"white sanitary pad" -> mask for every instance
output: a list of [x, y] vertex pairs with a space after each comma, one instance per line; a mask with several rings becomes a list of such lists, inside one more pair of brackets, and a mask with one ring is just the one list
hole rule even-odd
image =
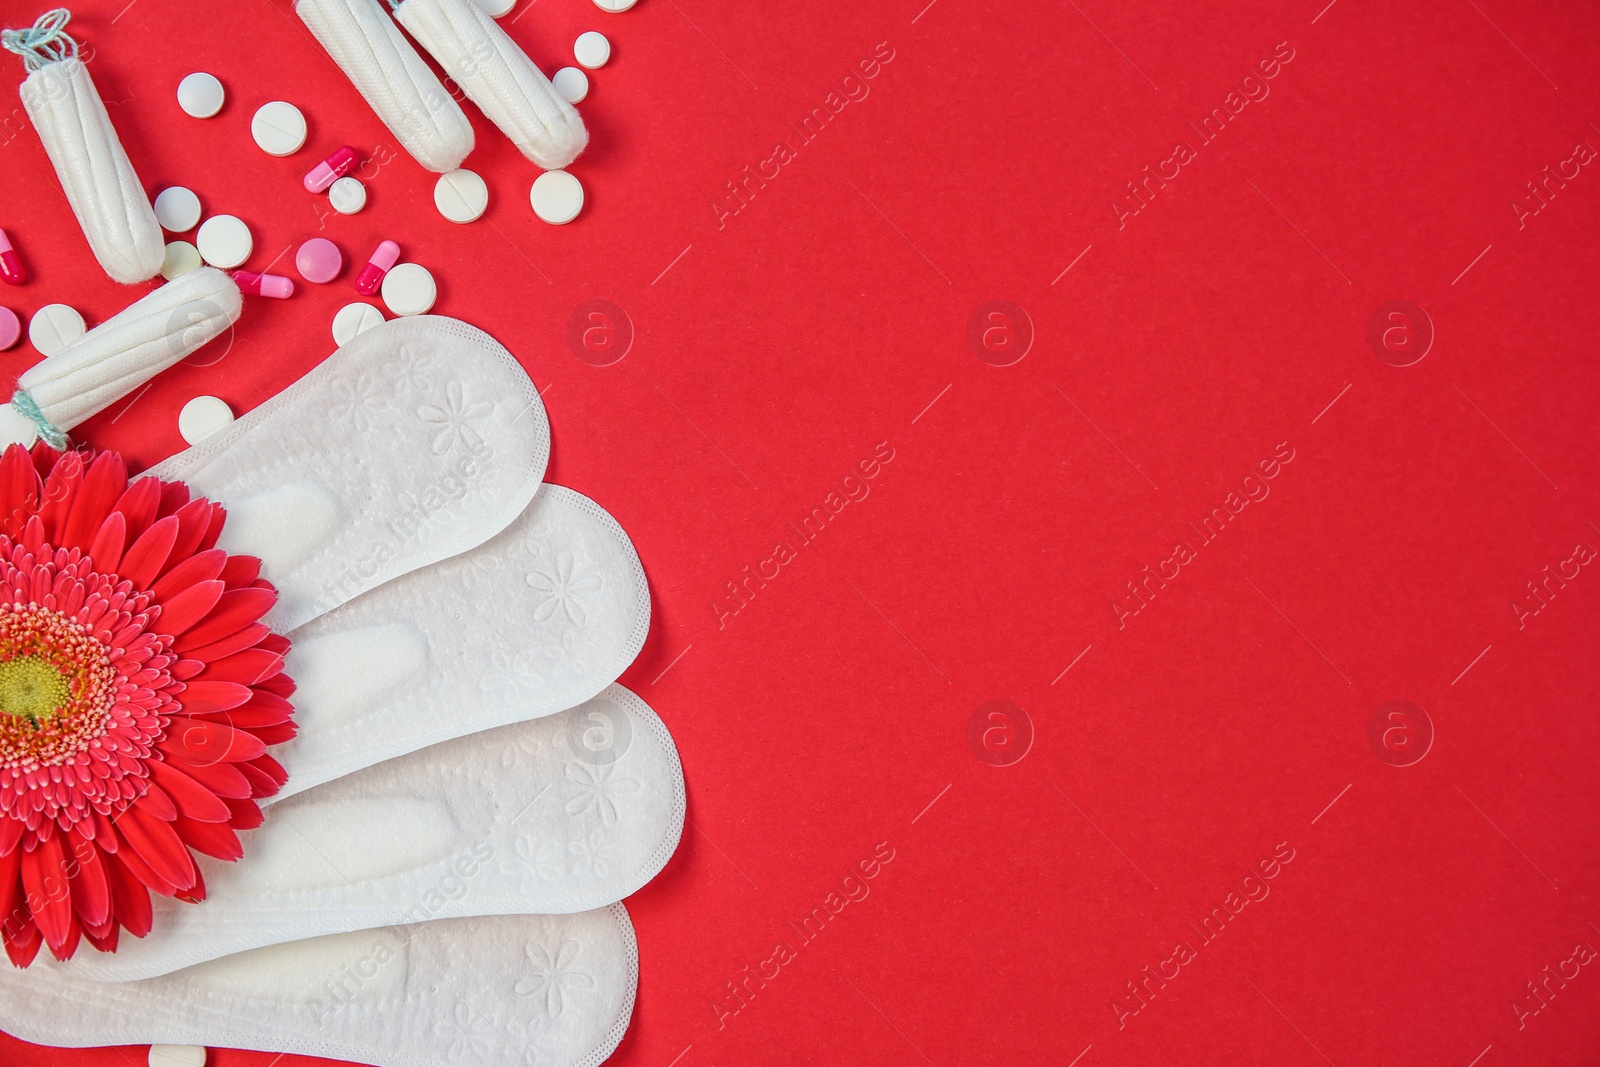
[[516, 146], [525, 157], [545, 169], [561, 169], [573, 161], [588, 143], [588, 133], [577, 111], [475, 0], [404, 0], [395, 10], [395, 18], [423, 46], [475, 104]]
[[510, 353], [482, 331], [451, 318], [419, 316], [390, 321], [359, 335], [294, 384], [210, 438], [156, 466], [148, 473], [187, 482], [193, 492], [224, 504], [229, 514], [219, 547], [257, 557], [281, 596], [264, 621], [283, 633], [393, 578], [474, 547], [500, 531], [521, 513], [538, 489], [549, 454], [547, 415], [532, 383]]
[[4, 47], [22, 57], [29, 73], [20, 90], [21, 99], [53, 165], [62, 188], [97, 260], [113, 279], [126, 285], [146, 280], [159, 273], [164, 257], [164, 239], [147, 195], [130, 162], [84, 62], [78, 58], [78, 45], [64, 30], [71, 15], [59, 7], [43, 14], [31, 28], [4, 31]]
[[418, 162], [430, 171], [445, 172], [458, 168], [474, 147], [474, 132], [463, 111], [376, 0], [296, 0], [295, 11], [387, 127]]
[[0, 1029], [37, 1044], [74, 1047], [151, 1043], [196, 1044], [322, 1056], [390, 1067], [594, 1067], [611, 1056], [630, 1022], [637, 985], [637, 946], [628, 913], [619, 905], [569, 916], [476, 918], [370, 930], [281, 944], [233, 956], [153, 979], [119, 985], [94, 982], [55, 970], [0, 968]]
[[472, 550], [398, 578], [294, 631], [286, 669], [298, 684], [294, 699], [299, 736], [272, 751], [289, 772], [289, 781], [273, 802], [372, 764], [465, 734], [565, 711], [593, 697], [620, 676], [641, 649], [649, 626], [650, 602], [644, 571], [628, 538], [612, 517], [587, 497], [564, 487], [545, 485], [523, 515], [494, 538]]
[[612, 686], [597, 698], [564, 713], [452, 740], [354, 773], [266, 809], [264, 825], [243, 835], [246, 859], [235, 864], [199, 857], [209, 896], [198, 906], [163, 897], [153, 899], [153, 931], [143, 939], [124, 938], [115, 954], [80, 954], [64, 965], [42, 960], [31, 968], [114, 982], [148, 978], [228, 954], [292, 940], [439, 918], [504, 914], [565, 914], [593, 909], [629, 896], [657, 874], [677, 847], [685, 814], [684, 780], [675, 748], [663, 724], [642, 700], [622, 686]]

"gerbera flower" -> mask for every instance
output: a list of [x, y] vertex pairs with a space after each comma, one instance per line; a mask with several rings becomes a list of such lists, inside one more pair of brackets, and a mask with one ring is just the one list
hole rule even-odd
[[115, 452], [56, 451], [41, 443], [31, 451], [12, 444], [0, 459], [0, 934], [12, 963], [27, 967], [44, 943], [58, 960], [70, 958], [83, 938], [100, 951], [114, 951], [120, 929], [142, 938], [152, 926], [151, 891], [197, 903], [206, 891], [193, 851], [230, 861], [243, 854], [236, 831], [261, 824], [257, 799], [277, 792], [287, 775], [265, 749], [293, 737], [292, 682], [281, 670], [290, 643], [258, 621], [276, 600], [276, 590], [259, 575], [259, 560], [217, 549], [225, 510], [176, 483], [148, 477], [129, 482], [123, 458]]

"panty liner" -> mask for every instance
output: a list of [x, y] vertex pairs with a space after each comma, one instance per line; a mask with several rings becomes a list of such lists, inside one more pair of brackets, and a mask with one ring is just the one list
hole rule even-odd
[[107, 984], [55, 971], [0, 969], [0, 1028], [29, 1042], [70, 1047], [154, 1043], [204, 1045], [321, 1056], [389, 1067], [594, 1067], [609, 1057], [628, 1028], [637, 987], [637, 947], [632, 925], [622, 904], [558, 917], [511, 916], [450, 920], [376, 929], [286, 943], [228, 957], [146, 981]]
[[287, 669], [298, 685], [294, 698], [299, 736], [272, 751], [289, 772], [289, 781], [272, 803], [378, 762], [466, 734], [564, 711], [593, 697], [618, 678], [639, 652], [649, 627], [650, 603], [645, 573], [629, 539], [613, 518], [590, 499], [564, 487], [545, 485], [517, 521], [477, 548], [402, 576], [294, 631]]
[[561, 714], [460, 738], [352, 774], [268, 808], [263, 826], [245, 835], [246, 861], [235, 864], [199, 858], [209, 893], [202, 905], [155, 898], [153, 931], [143, 939], [124, 938], [115, 954], [81, 954], [64, 964], [40, 960], [33, 967], [112, 983], [149, 978], [234, 952], [329, 934], [442, 918], [504, 914], [566, 914], [597, 908], [629, 896], [657, 874], [677, 847], [686, 810], [682, 772], [671, 737], [649, 706], [622, 686], [611, 686], [597, 698]]
[[527, 373], [500, 344], [474, 326], [446, 317], [420, 316], [393, 320], [357, 336], [301, 379], [218, 433], [153, 468], [150, 474], [186, 481], [193, 491], [225, 505], [229, 516], [218, 547], [263, 559], [263, 575], [275, 584], [281, 597], [264, 621], [284, 633], [399, 575], [474, 547], [498, 533], [521, 513], [538, 489], [548, 459], [549, 431], [545, 410]]

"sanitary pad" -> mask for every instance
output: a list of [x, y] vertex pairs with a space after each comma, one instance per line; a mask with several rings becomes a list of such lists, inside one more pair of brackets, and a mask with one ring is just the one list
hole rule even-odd
[[564, 487], [545, 485], [524, 514], [494, 538], [475, 549], [400, 577], [294, 631], [286, 669], [298, 685], [294, 699], [299, 736], [272, 751], [290, 775], [274, 802], [371, 764], [469, 733], [561, 712], [584, 702], [612, 683], [635, 658], [648, 631], [650, 603], [644, 572], [628, 538], [612, 517], [587, 497]]
[[628, 913], [620, 905], [570, 916], [477, 918], [354, 932], [262, 948], [145, 981], [119, 984], [97, 983], [58, 970], [0, 968], [0, 1028], [29, 1042], [70, 1047], [146, 1043], [199, 1044], [323, 1056], [389, 1067], [596, 1067], [616, 1049], [630, 1021], [637, 984], [637, 946]]
[[115, 954], [82, 954], [65, 964], [42, 960], [32, 969], [115, 982], [149, 978], [234, 952], [310, 937], [434, 919], [503, 914], [564, 914], [600, 907], [633, 893], [658, 873], [677, 846], [686, 810], [682, 772], [672, 740], [652, 709], [629, 690], [615, 685], [593, 700], [567, 712], [450, 741], [357, 772], [267, 808], [263, 826], [246, 834], [246, 859], [236, 865], [200, 857], [209, 898], [198, 906], [163, 897], [153, 900], [153, 931], [143, 939], [124, 938]]
[[193, 492], [224, 504], [229, 516], [218, 547], [259, 557], [281, 597], [264, 621], [283, 633], [393, 578], [474, 547], [500, 531], [520, 514], [538, 489], [548, 457], [549, 433], [545, 410], [531, 381], [509, 352], [482, 331], [451, 318], [419, 316], [389, 321], [356, 337], [304, 377], [211, 437], [151, 469], [151, 474], [187, 482]]

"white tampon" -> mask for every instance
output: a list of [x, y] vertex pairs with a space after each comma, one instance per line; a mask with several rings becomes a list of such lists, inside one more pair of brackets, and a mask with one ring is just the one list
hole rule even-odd
[[488, 118], [507, 135], [523, 155], [547, 171], [564, 168], [580, 154], [588, 142], [588, 134], [578, 113], [513, 40], [488, 16], [476, 0], [404, 0], [394, 6], [396, 20], [425, 48]]
[[185, 273], [147, 295], [21, 375], [11, 406], [38, 426], [39, 436], [56, 449], [66, 447], [65, 432], [129, 393], [161, 371], [183, 359], [225, 331], [239, 318], [242, 304], [240, 292], [232, 277], [214, 268], [204, 267]]
[[147, 195], [126, 154], [84, 63], [77, 57], [78, 44], [64, 32], [71, 13], [59, 7], [45, 13], [29, 29], [5, 30], [0, 39], [6, 49], [21, 57], [29, 74], [20, 87], [21, 99], [55, 169], [65, 193], [96, 258], [112, 278], [126, 285], [146, 280], [160, 272], [164, 256], [164, 239]]
[[425, 168], [442, 174], [457, 169], [474, 147], [473, 130], [463, 111], [376, 0], [297, 0], [294, 10], [380, 118], [411, 155]]

